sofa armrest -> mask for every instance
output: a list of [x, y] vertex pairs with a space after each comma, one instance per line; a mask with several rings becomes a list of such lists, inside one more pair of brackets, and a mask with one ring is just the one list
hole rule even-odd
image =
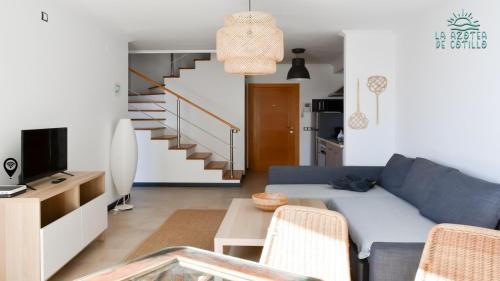
[[369, 258], [369, 281], [413, 281], [415, 277], [423, 250], [425, 243], [393, 243], [377, 242], [372, 244]]
[[336, 168], [315, 167], [309, 166], [272, 166], [269, 168], [268, 179], [268, 185], [275, 184], [328, 184], [334, 179], [348, 175], [355, 175], [364, 178], [368, 178], [376, 180], [384, 167], [372, 166], [373, 167], [364, 166], [347, 166]]

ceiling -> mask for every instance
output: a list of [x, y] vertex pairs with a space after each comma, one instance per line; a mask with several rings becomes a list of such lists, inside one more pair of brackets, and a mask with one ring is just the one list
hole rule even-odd
[[[66, 4], [71, 5], [101, 22], [128, 35], [130, 50], [215, 50], [215, 33], [223, 24], [223, 16], [236, 12], [248, 10], [248, 1], [244, 0], [90, 0], [59, 0]], [[417, 13], [433, 4], [436, 5], [435, 0], [289, 0], [252, 0], [252, 9], [270, 13], [276, 17], [278, 26], [284, 31], [286, 60], [290, 60], [292, 48], [303, 47], [307, 49], [306, 54], [309, 63], [330, 63], [342, 54], [342, 40], [338, 33], [344, 29], [381, 29], [394, 27], [409, 15]]]

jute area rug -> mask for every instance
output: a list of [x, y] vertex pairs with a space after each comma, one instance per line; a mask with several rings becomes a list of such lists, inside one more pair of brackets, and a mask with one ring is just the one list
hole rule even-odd
[[127, 256], [126, 262], [142, 256], [156, 252], [164, 248], [176, 246], [190, 246], [212, 251], [214, 250], [214, 238], [227, 210], [193, 209], [179, 209], [172, 214], [158, 229], [147, 238], [134, 250]]

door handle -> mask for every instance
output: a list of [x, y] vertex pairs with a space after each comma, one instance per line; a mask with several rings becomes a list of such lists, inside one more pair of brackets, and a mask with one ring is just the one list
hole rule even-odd
[[292, 134], [294, 133], [294, 127], [292, 126], [287, 128], [289, 128], [289, 133]]

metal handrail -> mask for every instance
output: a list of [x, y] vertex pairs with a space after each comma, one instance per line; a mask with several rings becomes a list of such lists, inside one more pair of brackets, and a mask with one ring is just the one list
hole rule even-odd
[[[201, 143], [186, 135], [182, 136], [190, 141], [188, 142], [192, 142], [198, 145], [221, 157], [221, 158], [230, 162], [230, 158], [227, 157], [222, 154], [217, 152], [213, 149]], [[157, 122], [161, 124], [161, 125], [165, 127], [165, 129], [176, 130], [176, 129], [161, 121], [156, 120], [153, 122]], [[153, 119], [155, 117], [143, 111], [135, 106], [132, 106], [139, 111], [136, 111], [140, 113], [141, 113]], [[236, 145], [232, 148], [237, 149]], [[239, 163], [236, 161], [234, 161], [234, 163]]]
[[[144, 74], [133, 68], [129, 67], [129, 71], [141, 78], [147, 82], [157, 87], [165, 92], [174, 96], [177, 98], [177, 112], [175, 115], [177, 118], [177, 126], [176, 130], [177, 136], [177, 147], [180, 148], [181, 146], [181, 104], [181, 100], [210, 116], [223, 123], [229, 126], [229, 161], [230, 177], [234, 179], [234, 134], [239, 132], [241, 130], [237, 126], [225, 120], [211, 112], [173, 91], [161, 84], [150, 78]], [[155, 104], [166, 111], [170, 112], [169, 110], [158, 104], [154, 103]], [[221, 154], [215, 153], [219, 155]]]
[[[231, 156], [228, 157], [201, 143], [186, 135], [183, 135], [183, 137], [188, 139], [191, 142], [193, 142], [202, 147], [217, 155], [223, 159], [234, 163], [232, 164], [239, 163], [235, 161], [231, 161]], [[200, 127], [188, 120], [182, 117], [180, 117], [181, 120], [189, 124], [203, 132], [208, 135], [214, 138], [225, 145], [230, 146], [230, 143], [223, 140], [217, 136], [204, 129]], [[143, 111], [138, 107], [136, 105], [130, 104], [137, 112], [152, 119], [156, 118], [147, 112]], [[152, 97], [142, 95], [132, 90], [128, 90], [133, 96], [138, 97], [143, 97], [152, 101]], [[173, 115], [177, 117], [177, 114], [173, 112], [167, 108], [158, 103], [152, 103], [160, 108]], [[153, 120], [151, 121], [156, 122], [168, 129], [173, 130], [177, 130], [164, 122], [159, 120]], [[232, 150], [239, 149], [233, 145]]]
[[144, 74], [133, 68], [129, 67], [129, 71], [141, 78], [152, 85], [157, 87], [167, 93], [172, 95], [196, 108], [201, 111], [207, 114], [220, 122], [225, 124], [231, 128], [232, 129], [239, 131], [241, 129], [235, 125], [227, 121], [215, 114], [200, 106], [188, 99], [184, 97], [177, 93], [154, 80], [150, 78]]
[[[167, 108], [158, 103], [152, 103], [155, 105], [159, 107], [167, 112], [177, 118], [179, 116], [181, 120], [196, 128], [201, 131], [222, 143], [227, 146], [231, 145], [230, 144], [230, 143], [215, 135], [185, 118], [181, 116]], [[131, 96], [142, 97], [146, 98], [150, 100], [154, 99], [148, 96], [142, 95], [133, 90], [129, 90], [129, 92], [133, 95]], [[155, 118], [151, 115], [150, 115], [145, 112], [140, 110], [140, 108], [134, 107], [139, 111], [152, 119], [154, 119]], [[169, 126], [164, 123], [158, 120], [153, 120], [165, 126]]]
[[[135, 69], [129, 67], [129, 71], [141, 78], [147, 82], [157, 87], [165, 92], [174, 96], [177, 98], [177, 112], [175, 115], [177, 118], [176, 130], [177, 136], [177, 147], [180, 148], [181, 144], [181, 119], [180, 112], [181, 100], [194, 107], [215, 119], [229, 126], [230, 131], [229, 154], [230, 177], [234, 179], [234, 133], [238, 133], [240, 130], [238, 127], [204, 108], [198, 105], [193, 102], [161, 84]], [[161, 106], [156, 103], [153, 103], [169, 112], [169, 110]]]

